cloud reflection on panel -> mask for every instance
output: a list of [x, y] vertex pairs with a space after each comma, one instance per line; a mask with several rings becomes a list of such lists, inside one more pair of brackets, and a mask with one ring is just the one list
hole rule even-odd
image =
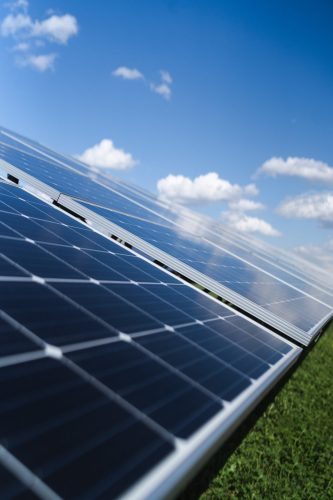
[[221, 222], [238, 231], [249, 233], [258, 233], [268, 236], [280, 236], [281, 233], [268, 222], [260, 218], [247, 215], [246, 212], [252, 211], [264, 210], [265, 206], [260, 202], [249, 199], [247, 198], [259, 195], [258, 187], [252, 183], [242, 186], [238, 184], [233, 184], [227, 180], [220, 177], [217, 172], [210, 172], [199, 176], [192, 179], [183, 175], [170, 175], [158, 181], [157, 188], [160, 200], [170, 203], [185, 204], [195, 206], [206, 204], [219, 203], [228, 203], [229, 210], [222, 212]]

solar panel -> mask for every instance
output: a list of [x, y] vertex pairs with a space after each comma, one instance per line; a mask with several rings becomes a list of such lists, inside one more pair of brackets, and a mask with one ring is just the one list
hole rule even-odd
[[[5, 170], [40, 189], [45, 193], [94, 222], [105, 230], [126, 241], [142, 252], [214, 292], [250, 314], [301, 343], [306, 345], [310, 343], [331, 315], [333, 303], [333, 291], [320, 280], [311, 280], [309, 273], [291, 272], [285, 262], [281, 266], [272, 261], [270, 254], [265, 259], [259, 249], [243, 240], [239, 244], [229, 231], [218, 234], [207, 224], [198, 224], [200, 219], [181, 213], [180, 219], [165, 205], [120, 182], [111, 180], [100, 174], [89, 174], [82, 164], [71, 160], [7, 131], [3, 131], [0, 146], [0, 156], [6, 161], [1, 164]], [[75, 196], [80, 203], [71, 199], [67, 195]], [[53, 226], [44, 224], [48, 230]]]
[[[83, 202], [79, 205], [87, 210], [78, 209], [88, 219], [92, 220], [109, 232], [115, 234], [135, 247], [226, 299], [303, 344], [309, 344], [319, 329], [332, 314], [332, 295], [311, 287], [312, 296], [308, 293], [306, 284], [302, 282], [302, 289], [284, 281], [217, 245], [184, 227], [180, 229], [141, 220], [125, 214], [121, 214]], [[62, 195], [59, 201], [72, 209], [76, 207], [77, 203]]]
[[40, 200], [18, 187], [0, 183], [0, 349], [0, 369], [1, 461], [8, 472], [4, 471], [8, 491], [16, 491], [16, 481], [11, 479], [11, 473], [30, 490], [45, 498], [72, 497], [88, 498], [113, 497], [126, 494], [135, 499], [175, 493], [224, 439], [300, 355], [301, 349], [261, 326], [117, 242], [109, 239], [51, 205]]
[[[52, 151], [35, 142], [4, 129], [0, 129], [0, 157], [25, 165], [29, 171], [38, 169], [39, 176], [47, 174], [46, 179], [53, 183], [57, 180], [60, 191], [67, 192], [74, 189], [73, 195], [84, 197], [84, 192], [91, 199], [97, 203], [104, 203], [106, 207], [133, 215], [137, 215], [148, 220], [163, 223], [174, 222], [175, 214], [180, 214], [189, 223], [198, 223], [210, 233], [209, 237], [216, 239], [216, 221], [213, 228], [206, 217], [204, 223], [192, 212], [179, 206], [175, 207], [159, 200], [135, 186], [129, 184], [121, 180], [112, 178], [106, 174], [96, 172], [92, 173], [83, 163]], [[284, 255], [284, 251], [276, 248], [272, 248], [267, 244], [258, 241], [248, 236], [233, 233], [225, 226], [219, 225], [218, 238], [219, 244], [228, 249], [236, 248], [237, 255], [241, 257], [245, 250], [245, 256], [254, 265], [259, 257], [259, 267], [265, 270], [268, 257], [274, 266], [274, 273], [279, 279], [282, 264], [282, 271], [288, 282], [293, 279], [296, 268], [298, 276], [297, 284], [302, 287], [302, 280], [311, 285], [310, 293], [315, 291], [313, 285], [326, 288], [332, 296], [333, 290], [327, 280], [327, 276], [318, 268], [311, 270], [311, 264], [292, 254]], [[36, 165], [36, 155], [40, 160], [45, 160], [40, 171], [40, 165]], [[28, 156], [14, 157], [21, 153], [28, 153]], [[91, 189], [87, 189], [87, 180], [83, 177], [88, 175], [88, 183]], [[84, 176], [78, 177], [75, 172], [80, 172]], [[265, 255], [259, 255], [263, 247]], [[67, 171], [65, 179], [63, 170]], [[106, 192], [105, 187], [110, 191]]]

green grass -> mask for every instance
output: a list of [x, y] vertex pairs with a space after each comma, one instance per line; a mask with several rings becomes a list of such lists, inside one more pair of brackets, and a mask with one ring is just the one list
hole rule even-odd
[[208, 489], [201, 495], [200, 500], [221, 499], [333, 499], [333, 323], [300, 365], [272, 403], [267, 408], [238, 448], [231, 455], [224, 466], [210, 483]]

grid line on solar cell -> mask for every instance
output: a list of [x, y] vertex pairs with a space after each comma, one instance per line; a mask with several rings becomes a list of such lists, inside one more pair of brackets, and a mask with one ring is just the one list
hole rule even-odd
[[23, 497], [27, 500], [36, 498], [35, 494], [40, 498], [47, 498], [51, 500], [60, 500], [60, 497], [39, 478], [35, 475], [26, 467], [4, 447], [0, 444], [0, 463], [2, 464], [0, 472], [1, 495], [3, 499], [10, 499]]
[[[20, 435], [18, 432], [17, 419], [13, 418], [6, 421], [7, 426], [8, 443], [9, 448], [14, 450], [15, 455], [22, 458], [33, 471], [36, 471], [36, 464], [42, 477], [48, 474], [47, 478], [52, 486], [52, 478], [59, 470], [65, 470], [64, 465], [72, 470], [72, 464], [76, 461], [82, 462], [89, 452], [89, 446], [82, 447], [82, 443], [89, 445], [89, 435], [81, 436], [78, 442], [78, 432], [74, 429], [73, 424], [77, 423], [77, 415], [79, 410], [81, 426], [86, 419], [85, 416], [92, 413], [95, 407], [97, 410], [96, 404], [103, 407], [103, 419], [110, 418], [110, 424], [104, 424], [104, 433], [101, 427], [99, 442], [98, 441], [91, 418], [86, 423], [90, 422], [90, 450], [95, 450], [100, 448], [100, 444], [104, 444], [107, 440], [109, 441], [111, 436], [122, 436], [125, 422], [124, 418], [119, 418], [121, 415], [127, 419], [127, 434], [129, 431], [129, 424], [133, 429], [133, 425], [138, 427], [138, 425], [133, 418], [133, 411], [136, 418], [140, 415], [140, 419], [136, 421], [140, 422], [141, 430], [147, 429], [152, 436], [161, 436], [161, 434], [147, 426], [148, 422], [156, 429], [156, 423], [149, 422], [149, 418], [136, 410], [128, 411], [129, 405], [124, 403], [120, 397], [111, 397], [111, 391], [101, 390], [97, 383], [89, 379], [86, 375], [79, 377], [76, 372], [80, 369], [71, 370], [73, 375], [69, 376], [70, 367], [63, 366], [59, 372], [60, 363], [50, 360], [44, 360], [45, 367], [53, 363], [52, 370], [58, 373], [57, 379], [54, 384], [47, 384], [47, 388], [43, 391], [45, 384], [44, 379], [40, 377], [38, 384], [35, 374], [33, 379], [38, 385], [33, 389], [38, 392], [34, 394], [38, 401], [44, 402], [42, 407], [40, 403], [38, 406], [41, 413], [38, 417], [31, 404], [32, 393], [30, 399], [24, 398], [19, 400], [20, 406], [24, 405], [24, 412], [26, 419], [22, 436], [21, 443], [18, 440]], [[50, 430], [57, 435], [63, 428], [67, 429], [70, 422], [71, 434], [66, 435], [68, 440], [71, 435], [70, 441], [76, 441], [76, 446], [72, 446], [71, 450], [66, 454], [62, 454], [54, 436], [50, 442]], [[75, 398], [69, 396], [73, 391], [77, 392], [78, 388], [82, 386], [84, 383], [84, 393], [80, 390], [81, 396], [81, 406], [77, 407], [75, 402]], [[133, 467], [133, 463], [126, 457], [122, 457], [118, 450], [117, 456], [120, 463], [125, 468]], [[28, 376], [30, 368], [35, 368], [39, 366], [41, 362], [35, 362], [31, 365], [27, 366], [27, 364], [21, 366], [22, 375]], [[144, 460], [144, 451], [147, 455], [148, 449], [145, 445], [134, 454], [134, 448], [132, 451], [134, 458]], [[41, 427], [38, 423], [44, 415], [49, 414], [53, 409], [52, 417], [48, 422], [47, 427]], [[67, 484], [62, 480], [57, 489], [75, 485], [80, 488], [82, 493], [85, 490], [80, 483], [73, 481]], [[124, 470], [118, 470], [118, 474], [111, 474], [112, 470], [110, 468], [109, 473], [110, 478], [113, 477], [113, 483], [116, 479], [119, 483], [119, 477], [124, 474]], [[57, 461], [50, 462], [46, 457], [45, 452], [52, 455], [52, 449], [58, 456]], [[25, 451], [27, 445], [29, 445], [29, 438], [34, 444], [34, 452], [27, 455]], [[30, 434], [30, 438], [26, 434], [26, 429], [29, 429], [29, 420], [34, 423], [34, 434]], [[50, 448], [45, 450], [45, 444], [39, 440], [43, 437], [49, 442]], [[7, 372], [11, 369], [5, 369], [5, 373], [12, 373], [17, 380], [19, 376], [16, 368], [16, 372]], [[9, 437], [8, 432], [11, 429], [16, 429], [13, 439]], [[170, 438], [166, 442], [164, 438], [158, 437], [159, 443], [170, 443]], [[38, 468], [38, 463], [44, 457], [43, 469]], [[96, 422], [96, 418], [99, 414], [100, 420], [100, 426], [102, 422], [100, 410], [93, 420]], [[83, 410], [83, 401], [87, 402], [86, 407], [89, 412]], [[172, 449], [172, 447], [167, 448], [168, 454]], [[1, 431], [6, 434], [6, 427]], [[66, 385], [59, 385], [62, 377], [62, 383]], [[89, 428], [83, 426], [83, 429], [89, 430]], [[116, 425], [115, 419], [118, 419], [118, 424]], [[123, 447], [127, 441], [123, 440]], [[110, 415], [111, 404], [113, 409]], [[133, 440], [133, 432], [130, 433]], [[126, 486], [123, 483], [122, 490]], [[21, 390], [16, 396], [18, 398]], [[109, 397], [105, 396], [106, 391]], [[66, 376], [66, 380], [64, 382], [64, 376]], [[73, 413], [71, 408], [75, 408]], [[81, 443], [79, 449], [77, 445]], [[60, 372], [62, 375], [59, 380]], [[53, 426], [52, 430], [49, 425]], [[96, 403], [92, 403], [95, 399]], [[69, 409], [72, 413], [68, 413]], [[147, 443], [149, 446], [149, 438]], [[3, 373], [4, 368], [0, 373]], [[30, 412], [27, 411], [30, 407]], [[92, 434], [93, 429], [94, 437]]]
[[179, 323], [178, 322], [178, 324], [179, 324]]
[[[224, 410], [224, 401], [233, 402], [248, 390], [254, 391], [264, 369], [266, 376], [283, 363], [288, 364], [298, 351], [290, 344], [258, 327], [258, 336], [266, 336], [264, 342], [220, 317], [234, 317], [230, 309], [151, 265], [155, 282], [149, 285], [135, 284], [128, 279], [121, 284], [91, 282], [86, 256], [81, 266], [69, 255], [75, 251], [80, 255], [89, 256], [93, 262], [111, 260], [130, 272], [129, 261], [148, 270], [148, 262], [105, 238], [87, 230], [91, 241], [104, 241], [99, 251], [74, 250], [71, 236], [79, 231], [67, 230], [68, 244], [41, 243], [30, 244], [16, 234], [15, 238], [2, 238], [5, 255], [15, 246], [17, 258], [24, 270], [37, 270], [36, 260], [32, 252], [22, 257], [22, 248], [35, 249], [37, 254], [64, 265], [63, 269], [83, 272], [82, 279], [63, 277], [47, 279], [48, 265], [40, 263], [39, 277], [14, 277], [10, 280], [0, 281], [0, 287], [7, 292], [0, 295], [9, 325], [23, 329], [40, 339], [39, 359], [33, 359], [34, 352], [25, 359], [18, 356], [0, 370], [0, 377], [12, 375], [14, 379], [23, 378], [13, 393], [17, 399], [11, 402], [25, 414], [24, 426], [9, 409], [5, 422], [10, 450], [61, 496], [80, 496], [83, 491], [92, 495], [122, 492], [155, 465], [173, 452], [175, 443], [180, 438], [185, 441]], [[119, 423], [111, 428], [108, 420], [97, 433], [90, 423], [98, 418], [104, 422], [111, 404], [118, 413], [118, 404], [127, 415], [128, 426]], [[134, 337], [121, 333], [128, 320], [124, 314], [137, 310], [139, 321], [132, 328]], [[223, 328], [235, 331], [246, 341], [246, 349], [238, 346], [225, 337]], [[173, 340], [187, 350], [189, 358], [184, 360], [182, 349], [160, 350], [161, 340]], [[33, 393], [29, 394], [31, 408], [26, 395], [18, 396], [30, 379], [29, 372], [43, 366], [33, 377]], [[201, 342], [209, 331], [220, 348], [216, 356]], [[269, 365], [261, 358], [278, 352], [279, 342], [290, 349]], [[32, 220], [18, 215], [12, 221], [20, 217], [22, 233]], [[169, 318], [174, 322], [175, 327], [166, 329], [162, 320]], [[148, 332], [140, 329], [144, 323], [159, 327]], [[61, 225], [52, 222], [52, 235], [63, 229]], [[104, 364], [96, 352], [110, 353]], [[213, 332], [211, 326], [217, 322], [221, 323], [219, 332]], [[231, 344], [233, 351], [235, 366], [229, 363]], [[58, 450], [64, 436], [68, 436], [65, 448]], [[137, 358], [130, 364], [129, 355], [135, 351]], [[116, 317], [120, 312], [119, 303], [123, 304], [123, 318]], [[110, 305], [113, 300], [117, 305], [112, 316]], [[98, 468], [91, 474], [91, 463], [98, 463]], [[158, 351], [152, 350], [152, 342], [157, 340]], [[80, 399], [80, 408], [73, 406], [76, 397]], [[49, 228], [48, 221], [37, 224], [42, 232], [42, 224]], [[120, 352], [126, 353], [126, 359], [121, 363]], [[193, 336], [193, 330], [201, 332], [199, 338]], [[110, 363], [111, 355], [120, 364]], [[48, 379], [51, 364], [54, 375]], [[80, 390], [87, 383], [90, 389]], [[103, 465], [98, 461], [102, 453]], [[0, 386], [5, 392], [7, 384]], [[65, 265], [70, 260], [72, 268]], [[114, 453], [121, 446], [121, 453]], [[160, 282], [156, 276], [164, 276]], [[82, 356], [89, 360], [88, 366]], [[110, 248], [116, 252], [108, 254]], [[105, 396], [105, 403], [99, 399]]]
[[[152, 236], [153, 234], [158, 235], [156, 228], [162, 228], [162, 226], [156, 223], [154, 224], [149, 221], [142, 221], [141, 225], [135, 221], [131, 215], [124, 215], [123, 218], [117, 218], [115, 214], [111, 213], [106, 209], [91, 206], [92, 210], [111, 220], [116, 223], [121, 225], [138, 235], [142, 236], [148, 241], [154, 244], [160, 244], [168, 239], [174, 241], [175, 238], [173, 233], [167, 231], [165, 227], [163, 229], [163, 236], [162, 240]], [[277, 281], [288, 286], [301, 291], [302, 293], [319, 301], [323, 301], [324, 298], [329, 301], [329, 305], [333, 305], [332, 300], [332, 296], [324, 293], [319, 295], [319, 297], [313, 296], [307, 292], [307, 288], [303, 285], [303, 290], [296, 288], [292, 282], [288, 283], [280, 277], [273, 274], [267, 270], [260, 268], [255, 263], [244, 260], [241, 256], [236, 254], [225, 248], [221, 248], [220, 245], [209, 239], [206, 239], [206, 243], [214, 245], [221, 250], [229, 254], [234, 259], [240, 259], [245, 267], [248, 266], [257, 270], [264, 275], [270, 276], [273, 283]], [[188, 247], [185, 245], [178, 244], [178, 254], [181, 247], [185, 250], [185, 253], [179, 254], [181, 258], [193, 263], [197, 260], [188, 258]], [[174, 244], [168, 245], [166, 249], [170, 252]], [[312, 289], [312, 293], [319, 293], [316, 290]], [[183, 234], [186, 234], [186, 229], [183, 227]], [[149, 232], [144, 228], [150, 226]], [[198, 264], [203, 261], [197, 261]], [[204, 251], [202, 248], [201, 253]], [[219, 261], [219, 267], [221, 267]]]
[[[270, 315], [272, 314], [271, 311], [272, 308], [266, 308], [266, 311], [265, 316], [267, 316], [267, 311], [269, 315], [268, 318], [272, 318], [272, 322], [273, 321], [273, 317]], [[294, 329], [294, 334], [295, 338], [300, 338], [300, 334]], [[284, 309], [282, 309], [280, 308], [278, 312], [280, 316], [284, 314]], [[308, 297], [307, 305], [310, 307], [312, 298]], [[290, 314], [289, 314], [287, 319], [284, 319], [284, 322], [289, 322], [291, 319]], [[240, 291], [241, 295], [244, 293], [244, 289], [241, 288], [239, 291]], [[238, 301], [237, 297], [238, 296], [233, 296], [234, 300]], [[282, 322], [280, 328], [286, 328], [286, 326], [283, 326]], [[235, 289], [236, 291], [237, 289], [237, 294], [239, 286], [235, 287]], [[274, 318], [274, 326], [276, 326], [276, 321]], [[230, 288], [230, 283], [228, 283], [228, 284]], [[286, 301], [286, 305], [288, 302], [289, 301]], [[326, 311], [328, 316], [329, 313]], [[262, 304], [261, 307], [263, 307]], [[246, 298], [246, 293], [245, 296]], [[314, 324], [313, 327], [315, 326]], [[185, 246], [184, 248], [186, 248]], [[225, 291], [224, 293], [226, 293]], [[252, 309], [252, 306], [251, 307]], [[265, 307], [264, 308], [265, 310]], [[286, 334], [286, 331], [285, 332]]]
[[[132, 193], [136, 193], [136, 197], [141, 196], [141, 202], [142, 200], [142, 193], [139, 194], [138, 190], [133, 186], [126, 186], [126, 183], [116, 181], [109, 179], [104, 175], [99, 176], [97, 173], [94, 180], [102, 179], [102, 184], [107, 185], [111, 188], [116, 188], [116, 192], [120, 194], [121, 189], [126, 190], [123, 194], [130, 202], [135, 203], [135, 195]], [[147, 210], [151, 211], [148, 206], [148, 201], [149, 199], [153, 205], [154, 203], [154, 209], [153, 211], [158, 218], [158, 214], [156, 212], [156, 206], [158, 206], [161, 213], [163, 204], [160, 202], [156, 202], [151, 195], [149, 196], [145, 195], [144, 200], [144, 204], [140, 203], [141, 207], [145, 209], [147, 214]], [[170, 219], [170, 214], [174, 215], [173, 214], [173, 210], [170, 211], [170, 208], [164, 204], [165, 209], [167, 214], [167, 219]], [[249, 242], [249, 238], [246, 239], [243, 235], [242, 239], [248, 244]], [[52, 152], [48, 150], [53, 156], [61, 156], [56, 153]], [[41, 145], [37, 145], [40, 153], [43, 148]], [[75, 169], [78, 170], [78, 162], [75, 162]], [[69, 159], [64, 157], [61, 157], [68, 163]], [[194, 214], [192, 214], [193, 220], [197, 220]], [[238, 248], [241, 248], [237, 241], [236, 244]], [[80, 163], [80, 170], [84, 166]], [[4, 132], [8, 139], [8, 133]], [[20, 144], [22, 144], [22, 140], [19, 140]], [[171, 220], [173, 223], [173, 218], [171, 215]], [[231, 237], [231, 234], [229, 230], [229, 237]], [[23, 138], [24, 140], [29, 142], [28, 140]], [[227, 228], [224, 228], [226, 232], [227, 232]], [[14, 137], [10, 134], [9, 132], [9, 136]], [[188, 214], [189, 219], [191, 214]], [[129, 188], [130, 192], [127, 192]], [[229, 240], [232, 241], [232, 238]]]

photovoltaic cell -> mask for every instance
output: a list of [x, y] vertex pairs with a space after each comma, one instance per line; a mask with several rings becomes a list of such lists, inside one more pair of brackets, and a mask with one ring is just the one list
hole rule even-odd
[[125, 489], [138, 471], [142, 474], [173, 450], [173, 445], [138, 419], [113, 399], [103, 394], [77, 374], [56, 360], [44, 359], [2, 368], [0, 392], [2, 404], [1, 413], [1, 434], [7, 448], [14, 456], [62, 497], [96, 498], [102, 494], [115, 496]]
[[[0, 156], [14, 165], [19, 165], [25, 172], [34, 174], [38, 178], [62, 192], [102, 205], [110, 209], [129, 214], [153, 222], [170, 226], [174, 229], [174, 223], [177, 219], [177, 211], [155, 200], [151, 196], [143, 195], [139, 190], [101, 174], [89, 175], [89, 170], [79, 162], [50, 151], [37, 143], [16, 135], [19, 142], [15, 142], [15, 134], [3, 130], [0, 146]], [[332, 308], [333, 302], [333, 292], [328, 292], [290, 274], [288, 270], [284, 271], [264, 260], [260, 259], [253, 251], [253, 247], [249, 249], [232, 241], [232, 237], [223, 235], [227, 232], [223, 227], [217, 236], [216, 228], [209, 228], [210, 224], [201, 224], [201, 229], [208, 227], [205, 237], [223, 248], [236, 253], [237, 257], [248, 259], [250, 264], [256, 265], [266, 272], [272, 272], [274, 277], [282, 280], [321, 301]], [[189, 211], [186, 213], [179, 208], [182, 222], [186, 222], [187, 226], [194, 222], [198, 223], [198, 216], [190, 218]], [[113, 212], [111, 220], [115, 221], [119, 214]], [[38, 158], [34, 155], [39, 152]], [[22, 150], [25, 143], [26, 147]]]
[[30, 339], [16, 328], [0, 317], [0, 365], [1, 363], [1, 358], [12, 355], [35, 351], [40, 349], [42, 347], [42, 343], [38, 344]]
[[[22, 468], [30, 474], [31, 486], [38, 485], [40, 496], [47, 498], [50, 492], [62, 497], [105, 498], [115, 497], [133, 487], [133, 499], [155, 494], [159, 485], [149, 486], [152, 471], [157, 464], [164, 471], [159, 482], [171, 491], [179, 459], [191, 468], [193, 442], [200, 443], [204, 454], [205, 433], [214, 423], [222, 437], [227, 431], [226, 417], [231, 405], [237, 408], [256, 398], [294, 362], [300, 352], [299, 348], [237, 314], [228, 307], [192, 287], [122, 246], [95, 232], [49, 205], [34, 201], [34, 197], [17, 187], [5, 186], [3, 191], [10, 200], [10, 212], [0, 207], [0, 222], [5, 230], [0, 233], [0, 271], [0, 393], [1, 444], [6, 452], [2, 463], [21, 480], [25, 477]], [[39, 218], [39, 212], [23, 206], [22, 201], [45, 212], [52, 220]], [[139, 494], [141, 486], [146, 493]]]
[[0, 464], [0, 474], [1, 496], [3, 500], [9, 500], [15, 498], [23, 498], [27, 500], [32, 500], [36, 498], [31, 491], [10, 472], [2, 466]]
[[[175, 207], [159, 200], [151, 194], [133, 185], [104, 173], [95, 173], [91, 175], [87, 166], [73, 159], [54, 152], [35, 142], [4, 129], [0, 129], [0, 154], [11, 155], [22, 152], [47, 161], [52, 167], [48, 174], [53, 182], [58, 178], [62, 182], [62, 171], [66, 170], [72, 175], [71, 179], [76, 179], [76, 184], [83, 179], [77, 176], [77, 172], [87, 176], [91, 184], [98, 183], [93, 187], [98, 190], [102, 186], [102, 190], [97, 197], [93, 194], [94, 201], [105, 206], [160, 223], [175, 222], [175, 214], [187, 220], [188, 225], [198, 224], [203, 228], [208, 229], [212, 240], [231, 250], [235, 248], [239, 256], [245, 256], [253, 264], [259, 263], [260, 268], [267, 270], [273, 262], [275, 275], [280, 276], [284, 275], [288, 282], [294, 278], [293, 274], [296, 268], [300, 279], [294, 283], [302, 288], [310, 277], [310, 285], [309, 293], [313, 293], [316, 298], [320, 288], [325, 287], [332, 297], [333, 290], [327, 281], [327, 277], [317, 268], [313, 271], [309, 263], [290, 254], [286, 256], [284, 252], [277, 249], [272, 249], [269, 245], [255, 240], [249, 236], [239, 234], [235, 235], [229, 228], [215, 222], [213, 226], [207, 217], [203, 222], [198, 215], [179, 206]], [[15, 161], [28, 167], [29, 162], [23, 158], [19, 161], [16, 157]], [[80, 185], [77, 190], [83, 199], [84, 186]], [[105, 186], [111, 191], [112, 196], [105, 196]], [[280, 263], [287, 273], [274, 264]], [[52, 172], [56, 167], [57, 177]], [[314, 281], [319, 287], [311, 286]], [[290, 267], [290, 259], [295, 267]], [[260, 255], [264, 247], [264, 255]], [[9, 146], [9, 152], [5, 149]], [[59, 190], [65, 192], [64, 188]]]
[[[296, 288], [255, 266], [219, 247], [211, 245], [210, 241], [187, 231], [186, 226], [181, 230], [133, 218], [124, 214], [117, 214], [109, 210], [84, 203], [82, 204], [99, 215], [129, 232], [129, 243], [132, 235], [139, 237], [143, 242], [141, 250], [145, 247], [151, 256], [160, 255], [159, 251], [165, 252], [161, 258], [165, 258], [165, 264], [169, 264], [168, 258], [177, 259], [178, 263], [172, 260], [173, 267], [180, 272], [183, 264], [187, 265], [187, 270], [199, 271], [204, 278], [209, 277], [213, 292], [219, 293], [226, 299], [226, 288], [238, 294], [238, 298], [233, 295], [234, 302], [247, 310], [247, 303], [242, 302], [242, 297], [261, 308], [260, 310], [274, 313], [279, 324], [278, 317], [300, 331], [295, 334], [300, 342], [308, 343], [312, 337], [311, 333], [322, 320], [330, 315], [332, 311], [330, 304], [333, 304], [332, 297], [324, 292], [316, 292], [317, 297], [308, 295], [309, 287], [304, 285], [303, 290]], [[281, 324], [281, 330], [288, 335], [295, 336], [287, 326]], [[265, 316], [268, 323], [273, 319], [262, 313], [262, 320]], [[217, 285], [225, 287], [222, 291]], [[146, 242], [153, 246], [147, 247]]]

